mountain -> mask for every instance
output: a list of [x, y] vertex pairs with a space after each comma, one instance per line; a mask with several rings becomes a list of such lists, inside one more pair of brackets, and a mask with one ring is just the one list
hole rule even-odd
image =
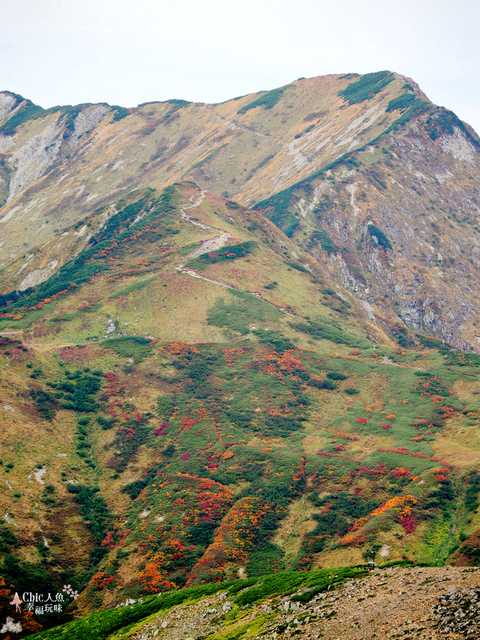
[[[211, 106], [172, 101], [126, 109], [99, 104], [44, 110], [12, 93], [1, 93], [2, 177], [0, 301], [0, 411], [4, 524], [0, 528], [1, 575], [6, 612], [11, 592], [65, 593], [69, 614], [80, 615], [171, 589], [179, 604], [190, 588], [212, 595], [219, 580], [252, 585], [277, 572], [303, 572], [312, 583], [342, 568], [375, 557], [377, 562], [476, 565], [479, 560], [479, 397], [475, 286], [478, 136], [452, 113], [431, 104], [413, 81], [389, 72], [298, 80], [282, 88]], [[50, 610], [22, 619], [24, 629], [68, 619]]]
[[[278, 89], [239, 98], [215, 106], [175, 100], [147, 104], [131, 110], [105, 105], [84, 105], [44, 110], [14, 94], [0, 93], [0, 148], [3, 153], [0, 178], [2, 186], [0, 265], [21, 261], [3, 272], [0, 291], [7, 293], [13, 286], [23, 289], [50, 276], [92, 232], [113, 212], [108, 206], [135, 188], [161, 188], [176, 181], [193, 180], [202, 188], [262, 211], [302, 248], [321, 260], [335, 273], [336, 280], [360, 300], [367, 318], [389, 332], [412, 331], [405, 345], [417, 343], [416, 333], [439, 338], [461, 349], [478, 351], [477, 300], [471, 294], [478, 286], [479, 237], [478, 136], [451, 112], [433, 105], [410, 79], [386, 71], [359, 76], [352, 74], [303, 79]], [[50, 257], [37, 266], [31, 249], [50, 240]], [[64, 233], [76, 225], [67, 244]], [[88, 219], [90, 227], [80, 224]]]

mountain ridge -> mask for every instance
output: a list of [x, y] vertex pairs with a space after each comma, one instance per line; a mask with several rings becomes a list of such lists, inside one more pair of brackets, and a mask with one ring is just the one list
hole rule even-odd
[[[180, 179], [193, 179], [203, 188], [261, 209], [279, 226], [309, 251], [323, 257], [325, 249], [341, 286], [350, 288], [360, 299], [368, 318], [388, 331], [388, 318], [414, 332], [432, 334], [463, 349], [477, 350], [480, 338], [473, 322], [480, 309], [467, 293], [477, 285], [477, 238], [462, 229], [462, 223], [475, 217], [479, 198], [474, 186], [478, 170], [478, 137], [452, 113], [432, 105], [412, 80], [390, 72], [377, 72], [363, 76], [351, 74], [308, 79], [216, 105], [202, 105], [178, 100], [142, 105], [135, 110], [119, 111], [104, 105], [57, 108], [19, 124], [16, 136], [2, 136], [4, 148], [4, 189], [9, 188], [8, 202], [0, 209], [3, 237], [0, 243], [0, 258], [5, 266], [23, 255], [19, 269], [31, 260], [28, 246], [53, 240], [75, 225], [89, 237], [89, 229], [81, 224], [86, 214], [94, 231], [113, 211], [111, 201], [131, 186], [161, 187]], [[453, 290], [446, 291], [439, 282], [451, 261], [459, 260], [461, 277]], [[434, 226], [424, 230], [412, 246], [404, 231], [427, 214]], [[54, 273], [62, 261], [55, 257], [34, 270], [33, 283]], [[15, 268], [10, 264], [0, 285], [2, 293], [7, 293]], [[398, 256], [390, 268], [374, 246]], [[388, 239], [388, 229], [402, 240], [400, 249]], [[413, 194], [405, 210], [404, 180]], [[456, 194], [452, 189], [451, 173], [464, 192]], [[426, 157], [431, 158], [428, 174], [421, 170]], [[26, 288], [31, 281], [21, 278], [19, 285]], [[315, 215], [319, 200], [324, 213]], [[461, 256], [462, 251], [471, 256], [470, 263]], [[40, 190], [37, 198], [29, 190]], [[300, 233], [308, 235], [305, 245]], [[345, 229], [339, 234], [340, 219]], [[62, 191], [55, 184], [60, 180]]]

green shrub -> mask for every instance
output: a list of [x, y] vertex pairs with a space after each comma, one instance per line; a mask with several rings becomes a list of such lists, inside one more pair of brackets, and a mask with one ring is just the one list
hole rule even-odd
[[293, 219], [290, 223], [283, 228], [283, 231], [287, 237], [292, 238], [296, 229], [299, 225], [299, 221], [297, 219]]
[[288, 188], [258, 203], [254, 207], [254, 209], [260, 212], [273, 222], [277, 227], [283, 230], [287, 228], [291, 225], [297, 223], [297, 219], [294, 213], [290, 210], [290, 206], [293, 194], [293, 188]]
[[257, 246], [257, 243], [253, 241], [246, 241], [241, 243], [233, 245], [228, 245], [212, 252], [203, 254], [189, 262], [187, 266], [191, 268], [205, 268], [206, 266], [220, 262], [232, 260], [245, 257], [253, 252]]
[[58, 401], [51, 393], [45, 390], [37, 388], [30, 389], [30, 396], [34, 403], [36, 409], [42, 414], [44, 418], [50, 421], [53, 419], [58, 408]]
[[73, 499], [80, 507], [81, 514], [85, 524], [92, 534], [97, 544], [100, 544], [104, 538], [112, 522], [112, 517], [107, 504], [104, 499], [99, 493], [99, 487], [91, 487], [81, 484], [75, 485], [68, 485], [68, 491], [73, 495]]
[[310, 379], [309, 383], [310, 385], [315, 387], [321, 389], [333, 390], [337, 388], [337, 386], [333, 380], [328, 379], [320, 380], [314, 379]]
[[278, 282], [274, 281], [272, 281], [272, 282], [264, 286], [264, 289], [270, 290], [273, 289], [278, 286]]
[[379, 245], [387, 249], [392, 249], [392, 246], [386, 235], [372, 223], [368, 223], [367, 228], [368, 233], [373, 237], [374, 237]]
[[168, 446], [163, 449], [161, 453], [166, 457], [170, 458], [173, 457], [174, 454], [176, 450], [176, 448], [173, 444], [169, 444]]
[[410, 107], [412, 103], [416, 98], [415, 94], [410, 93], [406, 93], [401, 95], [398, 97], [390, 101], [387, 107], [386, 111], [388, 112], [394, 110], [401, 110], [405, 108]]
[[474, 513], [477, 509], [479, 504], [480, 484], [480, 474], [476, 471], [472, 471], [467, 478], [467, 482], [468, 482], [465, 499], [465, 505], [467, 510]]
[[269, 541], [267, 541], [262, 544], [258, 545], [249, 557], [246, 569], [248, 574], [250, 577], [267, 575], [273, 573], [274, 570], [281, 570], [285, 567], [284, 558], [284, 550]]
[[110, 108], [114, 114], [112, 122], [118, 121], [124, 118], [130, 114], [130, 109], [126, 108], [120, 106], [114, 105]]
[[294, 138], [297, 139], [301, 138], [304, 135], [308, 133], [315, 128], [315, 124], [313, 124], [311, 125], [301, 132], [295, 135]]
[[[66, 380], [57, 383], [57, 387], [62, 394], [62, 407], [79, 412], [94, 412], [97, 408], [95, 397], [100, 388], [101, 384], [99, 377], [88, 372], [86, 373], [78, 370], [74, 372], [66, 372]], [[81, 426], [89, 423], [89, 418], [83, 418], [77, 423]]]
[[97, 416], [96, 419], [99, 425], [100, 425], [103, 430], [107, 430], [113, 428], [116, 422], [116, 418], [106, 418], [102, 416]]
[[295, 329], [306, 333], [317, 339], [325, 339], [338, 344], [345, 344], [352, 347], [359, 347], [363, 348], [367, 346], [367, 342], [359, 338], [357, 338], [343, 330], [325, 322], [321, 323], [317, 321], [308, 320], [307, 323], [301, 323], [291, 324], [290, 326]]
[[270, 331], [261, 328], [253, 331], [253, 333], [258, 336], [260, 344], [268, 344], [276, 351], [283, 352], [287, 350], [292, 350], [296, 348], [296, 345], [290, 340], [281, 334], [280, 332]]
[[150, 339], [137, 336], [130, 336], [106, 340], [102, 344], [103, 347], [112, 350], [120, 356], [126, 358], [133, 358], [134, 362], [137, 364], [141, 362], [151, 354], [150, 348], [151, 341]]
[[344, 380], [348, 378], [348, 376], [340, 372], [331, 371], [327, 373], [327, 377], [333, 380]]
[[244, 114], [249, 110], [261, 106], [267, 109], [271, 109], [279, 101], [283, 94], [286, 88], [278, 88], [272, 90], [265, 93], [261, 96], [247, 105], [239, 109], [236, 114], [240, 115]]
[[309, 273], [309, 271], [302, 265], [296, 262], [288, 260], [286, 260], [286, 263], [292, 268], [298, 271], [305, 273]]
[[342, 97], [351, 105], [359, 103], [370, 99], [387, 85], [395, 79], [388, 71], [381, 71], [364, 75], [358, 80], [350, 84], [344, 89], [338, 93], [338, 96]]
[[437, 108], [427, 120], [425, 128], [431, 139], [435, 140], [441, 135], [452, 135], [456, 128], [460, 129], [462, 132], [473, 145], [478, 148], [480, 147], [480, 142], [477, 137], [471, 134], [463, 122], [459, 119], [457, 115], [451, 111], [441, 108]]
[[319, 243], [324, 250], [330, 255], [330, 254], [335, 252], [338, 248], [333, 242], [325, 230], [321, 229], [313, 232], [307, 244], [307, 249], [312, 249], [315, 245]]

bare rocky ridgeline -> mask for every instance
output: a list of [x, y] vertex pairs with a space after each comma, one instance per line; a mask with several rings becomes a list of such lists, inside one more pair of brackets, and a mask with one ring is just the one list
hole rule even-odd
[[[435, 640], [444, 638], [452, 640], [480, 638], [480, 569], [448, 567], [391, 568], [374, 571], [364, 578], [346, 582], [336, 589], [319, 594], [306, 604], [294, 601], [289, 597], [279, 597], [267, 600], [251, 608], [238, 609], [225, 593], [220, 593], [188, 605], [178, 606], [152, 619], [132, 636], [135, 640], [150, 640], [154, 638], [165, 640], [195, 640], [209, 637], [217, 632], [242, 634], [249, 630], [247, 637], [268, 640], [294, 638], [312, 640], [323, 637], [333, 640], [366, 640], [372, 638]], [[123, 637], [121, 630], [115, 638]]]

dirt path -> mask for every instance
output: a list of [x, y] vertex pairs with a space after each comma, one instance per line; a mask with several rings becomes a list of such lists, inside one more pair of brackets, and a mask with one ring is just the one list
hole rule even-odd
[[[201, 255], [218, 249], [224, 246], [231, 236], [227, 231], [203, 224], [191, 218], [186, 212], [199, 207], [205, 198], [205, 190], [201, 190], [201, 192], [190, 197], [190, 204], [184, 205], [180, 210], [182, 219], [202, 228], [214, 231], [220, 231], [220, 234], [210, 239], [203, 242], [185, 257], [185, 263]], [[185, 267], [183, 263], [176, 267], [176, 270], [187, 275], [227, 288], [234, 288], [230, 285], [207, 278], [197, 271]]]

